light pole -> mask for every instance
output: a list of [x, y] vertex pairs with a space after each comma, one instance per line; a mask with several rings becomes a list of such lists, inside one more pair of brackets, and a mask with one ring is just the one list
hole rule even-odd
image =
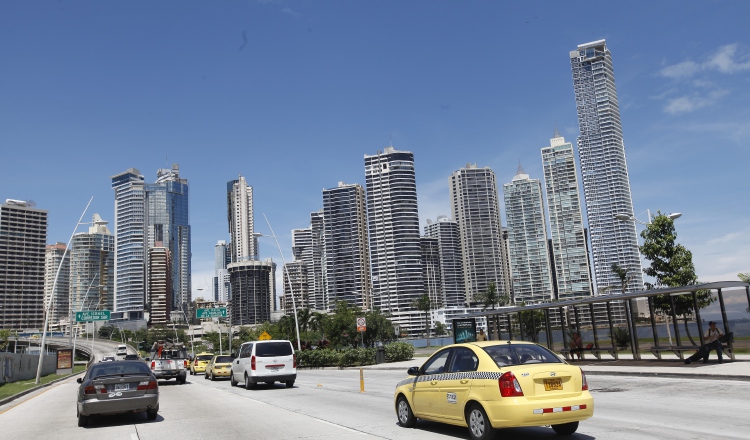
[[[614, 215], [615, 219], [622, 221], [629, 221], [646, 226], [651, 225], [651, 217], [650, 210], [647, 209], [648, 218], [647, 222], [643, 222], [639, 220], [634, 216], [622, 213]], [[669, 323], [669, 316], [665, 316], [665, 325], [667, 332], [670, 346], [673, 345]], [[682, 213], [672, 213], [665, 216], [672, 220], [682, 217]], [[639, 251], [639, 255], [643, 255]]]

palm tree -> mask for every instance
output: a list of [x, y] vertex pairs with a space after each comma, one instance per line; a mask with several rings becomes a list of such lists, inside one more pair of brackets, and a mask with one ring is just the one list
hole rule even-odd
[[430, 318], [430, 313], [432, 306], [429, 295], [425, 294], [413, 301], [412, 306], [417, 310], [425, 312], [425, 320], [427, 339], [427, 347], [430, 347], [430, 328], [429, 324]]
[[302, 308], [297, 311], [298, 322], [300, 327], [300, 330], [305, 333], [305, 337], [307, 340], [307, 331], [309, 327], [311, 320], [311, 311], [307, 308]]
[[310, 328], [314, 331], [320, 332], [321, 336], [321, 340], [325, 340], [325, 326], [327, 318], [326, 314], [318, 312], [312, 312], [310, 320]]

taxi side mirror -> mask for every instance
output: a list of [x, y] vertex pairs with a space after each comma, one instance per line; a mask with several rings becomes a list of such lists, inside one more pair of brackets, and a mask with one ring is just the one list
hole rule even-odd
[[407, 370], [407, 374], [411, 376], [418, 376], [419, 374], [419, 367], [411, 367]]
[[83, 378], [80, 377], [76, 379], [77, 383], [81, 384], [83, 382]]

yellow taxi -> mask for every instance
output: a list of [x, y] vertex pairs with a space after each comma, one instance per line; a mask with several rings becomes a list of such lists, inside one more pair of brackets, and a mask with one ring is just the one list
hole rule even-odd
[[230, 377], [232, 365], [234, 358], [228, 355], [215, 355], [205, 367], [205, 372], [204, 379], [214, 380], [221, 377], [227, 378]]
[[190, 374], [195, 375], [199, 373], [204, 373], [206, 366], [214, 355], [213, 353], [204, 352], [202, 353], [198, 353], [189, 364]]
[[397, 383], [394, 397], [396, 414], [400, 425], [407, 428], [415, 427], [417, 418], [468, 427], [471, 438], [476, 440], [493, 439], [498, 428], [550, 425], [558, 435], [571, 435], [577, 430], [579, 422], [593, 416], [594, 404], [585, 375], [579, 367], [571, 365], [546, 348], [536, 344], [522, 341], [485, 341], [451, 345], [438, 350], [420, 367], [413, 367], [408, 370], [409, 377]]

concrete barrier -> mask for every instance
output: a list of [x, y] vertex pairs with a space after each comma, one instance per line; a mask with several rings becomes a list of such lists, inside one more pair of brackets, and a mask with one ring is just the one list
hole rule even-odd
[[[0, 353], [0, 384], [32, 379], [36, 378], [39, 356], [37, 355], [9, 353]], [[43, 376], [56, 373], [56, 355], [44, 355], [43, 359], [42, 372]]]

